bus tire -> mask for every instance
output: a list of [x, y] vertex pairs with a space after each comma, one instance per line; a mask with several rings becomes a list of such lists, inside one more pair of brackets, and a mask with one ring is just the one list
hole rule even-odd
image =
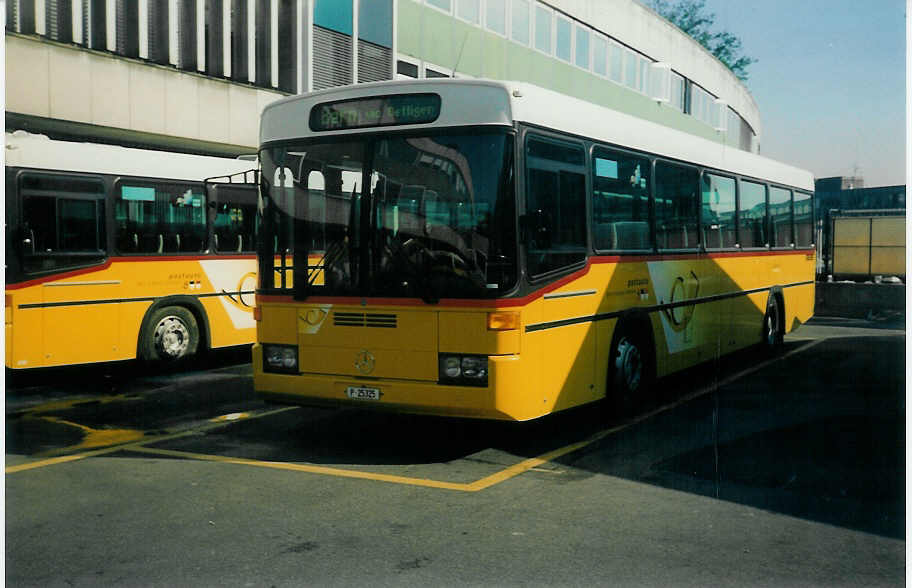
[[176, 363], [195, 354], [199, 346], [200, 336], [197, 322], [192, 312], [182, 306], [167, 306], [154, 310], [150, 316], [140, 341], [141, 358], [149, 362], [160, 363]]
[[619, 324], [612, 339], [608, 371], [607, 394], [607, 406], [615, 418], [629, 416], [636, 407], [648, 401], [654, 375], [654, 352], [647, 329], [649, 325], [648, 320], [635, 320]]
[[762, 340], [764, 348], [771, 353], [775, 353], [781, 350], [784, 341], [783, 316], [783, 306], [777, 294], [773, 293], [769, 297], [762, 327]]

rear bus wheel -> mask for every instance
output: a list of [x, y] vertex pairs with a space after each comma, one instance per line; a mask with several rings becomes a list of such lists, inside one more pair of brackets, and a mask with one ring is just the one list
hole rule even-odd
[[771, 295], [768, 301], [766, 312], [763, 321], [763, 344], [766, 349], [771, 352], [775, 352], [779, 350], [783, 344], [784, 336], [782, 325], [782, 309], [780, 304], [776, 295]]
[[616, 416], [628, 416], [637, 406], [647, 402], [653, 376], [653, 351], [649, 344], [649, 338], [643, 331], [645, 325], [638, 323], [628, 323], [618, 327], [612, 341], [608, 378], [608, 405]]
[[199, 331], [196, 319], [190, 311], [182, 307], [173, 306], [160, 308], [152, 313], [142, 336], [141, 347], [141, 353], [142, 359], [152, 362], [165, 363], [173, 363], [196, 354], [199, 343]]

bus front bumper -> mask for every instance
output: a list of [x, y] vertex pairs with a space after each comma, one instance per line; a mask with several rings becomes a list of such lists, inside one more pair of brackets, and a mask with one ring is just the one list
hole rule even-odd
[[[524, 400], [521, 391], [520, 355], [489, 356], [488, 383], [486, 387], [443, 385], [430, 381], [384, 378], [367, 378], [342, 375], [330, 375], [306, 373], [292, 374], [263, 372], [262, 346], [255, 344], [252, 351], [255, 393], [266, 401], [283, 404], [323, 406], [354, 407], [369, 410], [387, 410], [408, 413], [518, 421], [539, 417]], [[379, 391], [375, 398], [351, 399], [348, 390], [359, 388]]]

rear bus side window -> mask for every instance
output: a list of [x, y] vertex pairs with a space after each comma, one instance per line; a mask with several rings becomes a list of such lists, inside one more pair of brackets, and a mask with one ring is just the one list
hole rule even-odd
[[737, 242], [735, 220], [736, 198], [735, 179], [704, 172], [702, 186], [702, 236], [704, 244], [707, 249], [733, 248]]
[[527, 168], [526, 212], [523, 222], [530, 275], [537, 275], [585, 261], [587, 249], [586, 228], [586, 209], [585, 154], [581, 146], [534, 137], [528, 140], [526, 146]]
[[19, 238], [22, 256], [23, 269], [27, 272], [39, 272], [99, 263], [106, 257], [104, 197], [104, 186], [100, 181], [79, 177], [26, 175], [21, 178], [20, 185], [22, 200], [22, 221]]
[[746, 181], [740, 181], [739, 208], [738, 214], [740, 243], [743, 248], [752, 248], [765, 247], [769, 242], [767, 232], [767, 218], [766, 187], [762, 184]]
[[792, 212], [791, 191], [786, 189], [771, 186], [769, 196], [769, 204], [771, 235], [772, 239], [771, 243], [773, 247], [789, 247], [795, 242], [792, 235]]
[[595, 148], [593, 160], [593, 232], [594, 248], [598, 250], [644, 250], [652, 248], [649, 223], [650, 165], [649, 159], [617, 151]]
[[199, 253], [207, 250], [206, 208], [202, 185], [159, 183], [136, 180], [126, 180], [118, 183], [115, 192], [115, 207], [116, 241], [118, 250], [125, 253], [155, 254], [176, 253]]
[[814, 206], [813, 195], [808, 193], [795, 191], [794, 194], [794, 206], [795, 240], [796, 246], [805, 248], [813, 246], [814, 242]]
[[255, 185], [248, 188], [216, 186], [214, 191], [216, 203], [213, 234], [215, 249], [222, 253], [232, 253], [251, 252], [255, 251], [255, 244], [254, 240], [257, 199]]
[[656, 238], [658, 248], [666, 250], [691, 249], [698, 247], [698, 204], [699, 174], [698, 169], [657, 160], [655, 170], [655, 196]]

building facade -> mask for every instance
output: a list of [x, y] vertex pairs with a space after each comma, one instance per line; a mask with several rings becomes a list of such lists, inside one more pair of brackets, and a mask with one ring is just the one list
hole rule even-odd
[[684, 33], [634, 0], [6, 0], [6, 126], [66, 139], [108, 142], [206, 154], [233, 155], [255, 151], [260, 113], [265, 105], [281, 96], [342, 85], [408, 77], [478, 77], [529, 82], [744, 150], [759, 152], [760, 122], [758, 107], [744, 85], [720, 62]]

